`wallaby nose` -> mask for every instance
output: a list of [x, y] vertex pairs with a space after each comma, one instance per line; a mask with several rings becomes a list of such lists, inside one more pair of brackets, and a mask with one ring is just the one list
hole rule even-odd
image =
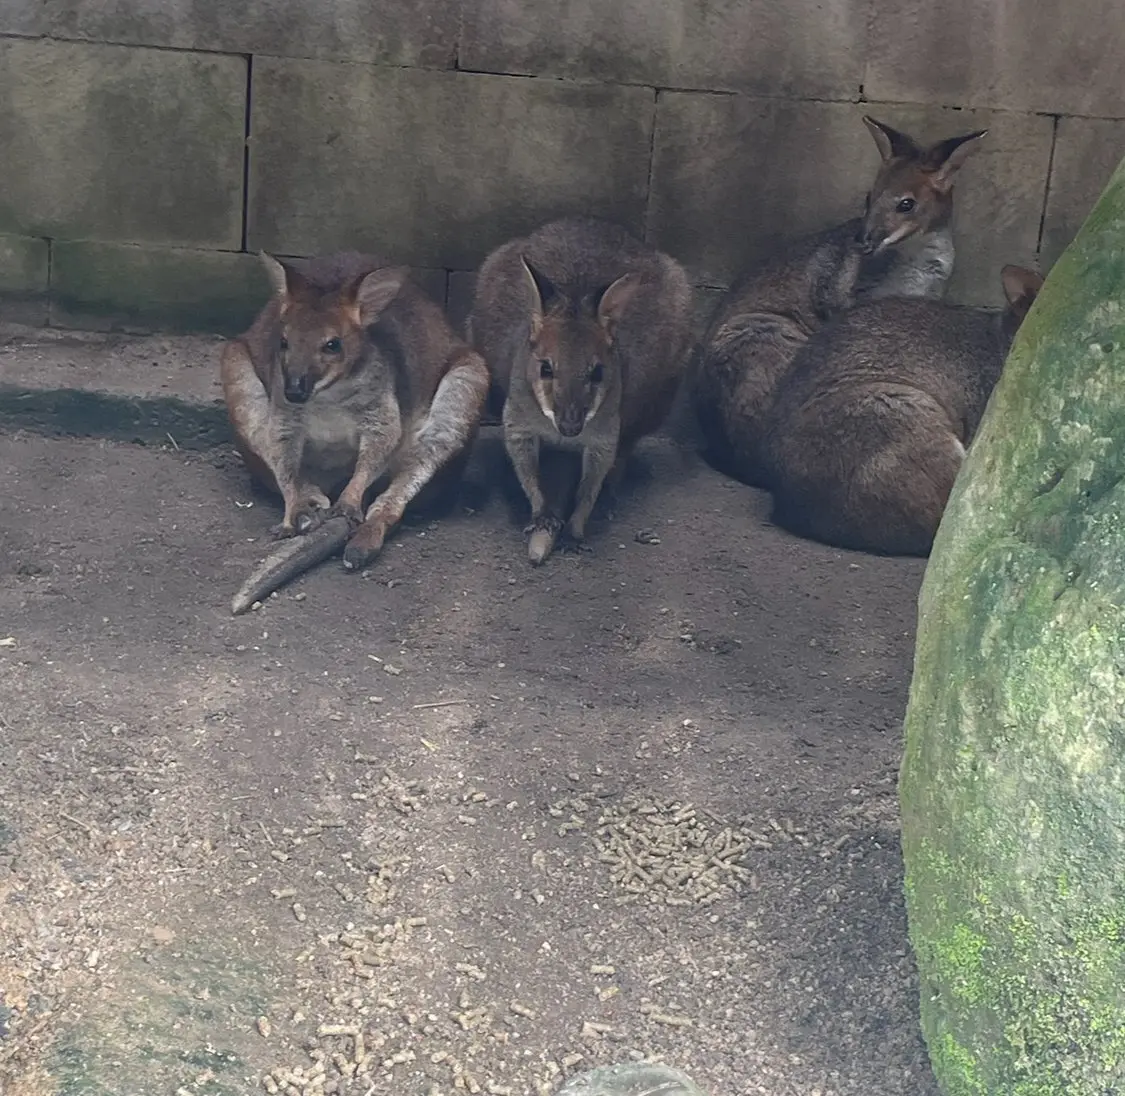
[[577, 437], [583, 429], [585, 416], [581, 411], [569, 410], [559, 415], [557, 419], [557, 429], [562, 436], [570, 438]]
[[310, 379], [307, 374], [298, 377], [286, 379], [284, 391], [286, 399], [293, 403], [302, 403], [307, 401], [311, 392], [311, 384]]
[[877, 244], [874, 235], [871, 231], [865, 228], [861, 228], [857, 234], [856, 241], [864, 255], [869, 255], [875, 251]]

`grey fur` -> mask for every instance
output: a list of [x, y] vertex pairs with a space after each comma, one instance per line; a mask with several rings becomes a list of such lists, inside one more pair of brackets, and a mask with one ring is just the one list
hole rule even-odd
[[926, 300], [890, 299], [857, 306], [810, 337], [778, 387], [763, 447], [764, 463], [774, 497], [774, 521], [800, 534], [837, 546], [886, 554], [927, 555], [966, 450], [972, 441], [1019, 324], [1033, 302], [1040, 280], [1031, 273], [1005, 268], [1005, 286], [1010, 302], [1006, 312], [993, 314]]
[[[672, 404], [686, 366], [690, 338], [690, 285], [679, 263], [642, 243], [618, 225], [590, 218], [554, 220], [526, 237], [509, 241], [490, 254], [479, 271], [469, 326], [474, 345], [482, 352], [504, 397], [503, 422], [506, 448], [532, 509], [530, 556], [534, 562], [542, 562], [565, 521], [571, 537], [582, 539], [585, 523], [607, 476], [618, 473], [637, 440], [659, 428]], [[538, 462], [542, 446], [581, 453], [582, 470], [571, 513], [563, 513], [560, 499], [545, 495]], [[626, 290], [618, 294], [625, 304], [599, 321], [598, 292], [629, 282]], [[537, 355], [544, 345], [554, 348], [551, 360], [555, 373], [544, 387]], [[544, 302], [532, 278], [539, 277], [556, 291]], [[535, 391], [548, 392], [543, 398], [559, 401], [551, 408], [554, 422], [544, 410]], [[589, 380], [595, 358], [604, 366], [604, 381]], [[612, 345], [597, 352], [602, 330], [612, 330]], [[560, 428], [578, 425], [581, 432], [565, 437]], [[601, 300], [603, 306], [618, 289], [611, 288]]]

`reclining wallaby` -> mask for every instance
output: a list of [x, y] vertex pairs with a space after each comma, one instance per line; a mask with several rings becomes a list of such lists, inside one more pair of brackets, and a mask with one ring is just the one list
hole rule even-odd
[[954, 254], [951, 231], [954, 176], [987, 131], [950, 138], [927, 148], [881, 122], [867, 116], [863, 120], [875, 139], [883, 160], [866, 199], [866, 215], [796, 241], [748, 270], [731, 288], [720, 303], [703, 338], [694, 377], [694, 402], [710, 461], [723, 472], [755, 486], [765, 486], [761, 462], [761, 442], [767, 410], [778, 383], [801, 346], [827, 320], [861, 300], [891, 296], [940, 297], [953, 270]]
[[[529, 559], [536, 565], [548, 557], [565, 522], [568, 535], [579, 541], [607, 475], [619, 476], [629, 452], [640, 438], [655, 431], [668, 415], [684, 371], [690, 336], [690, 287], [684, 271], [674, 260], [640, 242], [620, 226], [594, 219], [578, 218], [548, 222], [529, 236], [507, 242], [487, 257], [478, 274], [469, 328], [471, 340], [485, 357], [504, 396], [503, 422], [505, 446], [531, 509]], [[580, 453], [581, 471], [571, 512], [546, 489], [540, 474], [541, 446]]]
[[1008, 265], [1001, 273], [1008, 308], [998, 315], [927, 300], [889, 299], [857, 306], [820, 330], [802, 349], [778, 389], [764, 446], [774, 498], [774, 520], [791, 531], [832, 545], [890, 555], [927, 555], [960, 467], [1004, 364], [1013, 338], [1043, 283], [1041, 275]]
[[[351, 252], [286, 263], [262, 254], [275, 292], [247, 332], [225, 344], [221, 359], [222, 386], [236, 444], [253, 478], [284, 501], [283, 521], [273, 531], [281, 539], [309, 533], [275, 552], [253, 574], [231, 604], [236, 614], [344, 546], [344, 568], [360, 569], [374, 557], [412, 499], [438, 475], [459, 473], [478, 427], [489, 380], [484, 360], [454, 335], [440, 307], [408, 280], [407, 272], [372, 256]], [[365, 499], [374, 484], [389, 476], [387, 487], [364, 512]]]

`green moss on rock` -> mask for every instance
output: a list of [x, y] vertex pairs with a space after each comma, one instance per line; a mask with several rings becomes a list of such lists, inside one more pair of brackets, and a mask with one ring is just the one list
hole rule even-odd
[[908, 916], [922, 983], [922, 1022], [935, 1071], [946, 1096], [1109, 1096], [1125, 1091], [1125, 249], [1125, 163], [1054, 270], [1015, 345], [949, 504], [924, 580], [901, 785]]

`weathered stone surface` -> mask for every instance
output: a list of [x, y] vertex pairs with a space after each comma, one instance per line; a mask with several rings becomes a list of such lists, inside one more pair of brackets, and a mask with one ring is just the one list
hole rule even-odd
[[1042, 250], [1045, 267], [1053, 263], [1071, 242], [1097, 200], [1117, 165], [1125, 154], [1125, 122], [1076, 118], [1061, 118], [1058, 123], [1042, 245]]
[[42, 293], [47, 290], [49, 271], [49, 246], [45, 239], [5, 235], [0, 235], [0, 294]]
[[60, 37], [236, 53], [248, 53], [434, 67], [453, 67], [460, 17], [460, 0], [300, 0], [190, 0], [116, 0], [111, 4], [74, 0], [51, 0], [50, 32]]
[[46, 33], [49, 23], [47, 8], [45, 0], [0, 0], [0, 34], [40, 35]]
[[446, 308], [450, 321], [458, 331], [464, 333], [466, 324], [471, 311], [473, 295], [475, 287], [475, 273], [467, 271], [449, 271]]
[[250, 246], [309, 253], [342, 246], [366, 248], [415, 265], [472, 269], [492, 246], [550, 217], [571, 213], [601, 213], [639, 231], [644, 217], [654, 93], [642, 88], [612, 88], [471, 74], [352, 66], [262, 58], [254, 64], [249, 224]]
[[878, 165], [878, 153], [861, 120], [862, 110], [849, 104], [803, 103], [692, 93], [660, 93], [658, 103], [649, 227], [649, 239], [687, 265], [694, 282], [725, 287], [746, 265], [792, 235], [821, 228], [863, 212], [863, 197]]
[[[236, 334], [246, 329], [268, 298], [270, 288], [257, 255], [189, 249], [161, 249], [86, 242], [57, 242], [54, 246], [51, 288], [51, 320], [57, 325], [95, 330], [174, 331]], [[446, 274], [445, 270], [411, 268], [411, 278], [440, 304], [445, 302]]]
[[49, 245], [45, 239], [0, 235], [0, 320], [29, 324], [40, 324], [46, 322], [49, 269]]
[[999, 304], [999, 268], [1005, 263], [1034, 261], [1052, 140], [1051, 119], [999, 112], [965, 111], [874, 103], [860, 107], [843, 104], [794, 103], [670, 92], [659, 97], [649, 231], [653, 240], [689, 265], [694, 281], [724, 286], [748, 264], [792, 236], [816, 230], [863, 212], [863, 197], [878, 167], [878, 154], [860, 119], [867, 112], [926, 141], [986, 127], [991, 132], [959, 175], [955, 201], [957, 265], [949, 291], [950, 301], [974, 304]]
[[247, 62], [241, 58], [39, 40], [6, 39], [0, 43], [0, 161], [3, 165], [3, 186], [0, 190], [0, 230], [59, 238], [90, 238], [129, 242], [229, 247], [240, 246]]
[[195, 331], [234, 334], [246, 329], [269, 295], [269, 284], [259, 260], [254, 255], [187, 249], [161, 249], [91, 242], [55, 242], [52, 265], [52, 322], [61, 326], [95, 329]]
[[853, 97], [860, 87], [866, 6], [858, 0], [789, 0], [715, 0], [711, 2], [654, 3], [649, 0], [573, 0], [565, 4], [519, 0], [473, 0], [466, 4], [460, 60], [462, 67], [482, 71], [556, 75], [678, 88], [734, 90], [769, 96]]
[[1103, 1096], [1121, 1091], [1125, 1068], [1125, 683], [1125, 390], [1119, 381], [1125, 368], [1125, 162], [1071, 246], [1056, 264], [1015, 345], [945, 511], [922, 588], [901, 787], [907, 906], [920, 975], [923, 1025], [938, 1081], [949, 1096]]
[[1125, 117], [1125, 81], [1113, 60], [1125, 53], [1125, 24], [1119, 0], [1081, 0], [1062, 9], [1034, 0], [1008, 0], [992, 3], [966, 0], [882, 0], [873, 9], [864, 86], [866, 94], [873, 99], [1119, 117]]
[[950, 302], [997, 307], [1003, 303], [1000, 269], [1009, 262], [1034, 267], [1046, 192], [1054, 125], [1051, 118], [1002, 112], [960, 110], [870, 103], [867, 112], [927, 141], [984, 128], [990, 131], [958, 175], [954, 194], [955, 270], [947, 291]]

